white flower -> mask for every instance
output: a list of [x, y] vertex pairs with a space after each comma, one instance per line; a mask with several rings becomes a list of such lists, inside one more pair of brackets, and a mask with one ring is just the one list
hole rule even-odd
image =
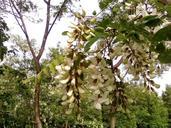
[[62, 78], [62, 76], [60, 73], [59, 75], [57, 75], [53, 78], [58, 79]]
[[96, 89], [98, 90], [94, 91], [94, 94], [100, 94], [100, 90]]
[[68, 71], [72, 68], [70, 66], [66, 66], [65, 65], [64, 70]]
[[108, 75], [103, 75], [104, 80], [107, 80], [108, 79]]
[[98, 87], [103, 87], [104, 85], [102, 83], [98, 83]]
[[76, 83], [76, 81], [74, 77], [71, 82], [71, 85], [75, 85]]
[[108, 91], [112, 91], [113, 89], [113, 87], [109, 86], [107, 88]]
[[99, 102], [95, 102], [94, 105], [96, 109], [101, 110], [101, 104]]
[[83, 89], [80, 87], [78, 87], [79, 91], [81, 94], [85, 92], [84, 89]]
[[74, 97], [73, 95], [69, 98], [68, 102], [71, 103], [73, 102], [75, 98]]
[[77, 71], [79, 75], [82, 73], [82, 70], [78, 69]]
[[67, 93], [68, 96], [71, 96], [73, 94], [73, 90], [69, 90]]
[[91, 77], [93, 78], [91, 79], [97, 79], [98, 76], [93, 74]]
[[63, 84], [65, 84], [69, 81], [70, 77], [67, 78], [63, 80], [58, 81]]
[[67, 96], [65, 94], [62, 98], [63, 101], [67, 99]]
[[96, 66], [92, 64], [90, 64], [89, 67], [91, 69], [96, 69]]
[[58, 72], [62, 72], [62, 66], [60, 65], [58, 65], [55, 67]]

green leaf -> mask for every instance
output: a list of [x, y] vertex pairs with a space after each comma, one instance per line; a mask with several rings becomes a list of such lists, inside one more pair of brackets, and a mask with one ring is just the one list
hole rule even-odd
[[113, 0], [102, 0], [99, 2], [99, 6], [102, 10], [107, 8], [108, 6], [112, 1]]
[[5, 55], [7, 51], [7, 47], [3, 46], [0, 46], [0, 60], [2, 61], [4, 57], [4, 55]]
[[106, 17], [100, 22], [99, 22], [98, 26], [103, 27], [105, 28], [111, 24], [112, 24], [112, 20], [110, 18]]
[[97, 32], [104, 32], [104, 28], [102, 27], [96, 27], [95, 30]]
[[65, 35], [63, 36], [67, 35], [68, 31], [64, 31], [63, 33], [62, 31], [62, 35]]
[[94, 10], [92, 14], [95, 15], [98, 13]]
[[167, 5], [165, 8], [169, 16], [171, 16], [171, 5]]
[[74, 12], [74, 16], [79, 19], [81, 19], [81, 14], [78, 12], [76, 12], [75, 14]]
[[161, 53], [165, 51], [165, 45], [163, 43], [159, 42], [156, 46], [155, 51], [159, 53]]
[[96, 32], [94, 37], [90, 38], [86, 45], [85, 44], [84, 51], [87, 52], [90, 48], [97, 40], [106, 36], [107, 34], [106, 33], [102, 33]]
[[130, 31], [128, 35], [128, 37], [132, 38], [134, 40], [139, 41], [140, 40], [139, 33], [138, 33], [135, 31]]
[[82, 16], [85, 17], [86, 15], [86, 14], [85, 10], [82, 10]]
[[144, 25], [148, 26], [149, 27], [155, 27], [162, 24], [162, 22], [161, 18], [160, 18], [156, 15], [149, 15], [151, 16], [147, 16], [143, 18], [143, 21]]
[[159, 57], [158, 57], [161, 63], [171, 63], [171, 49], [167, 49], [166, 51], [159, 54]]
[[92, 38], [91, 38], [85, 46], [84, 49], [85, 52], [87, 52], [90, 48], [99, 38], [100, 37], [96, 36]]
[[167, 41], [171, 40], [171, 24], [168, 24], [168, 25], [162, 28], [156, 32], [153, 38], [154, 41], [156, 42], [163, 41]]

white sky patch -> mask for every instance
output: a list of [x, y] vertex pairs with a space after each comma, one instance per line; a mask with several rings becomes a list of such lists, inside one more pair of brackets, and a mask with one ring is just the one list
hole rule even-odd
[[156, 77], [154, 80], [154, 81], [161, 86], [159, 87], [161, 88], [157, 89], [157, 93], [158, 91], [159, 95], [163, 94], [161, 93], [166, 90], [166, 85], [171, 86], [171, 69], [167, 70], [169, 71], [164, 71], [164, 72], [160, 77]]
[[[67, 38], [66, 36], [62, 36], [61, 33], [69, 29], [68, 27], [70, 26], [73, 21], [74, 23], [74, 18], [73, 18], [65, 16], [64, 17], [60, 19], [60, 22], [58, 19], [50, 34], [48, 38], [45, 50], [46, 51], [43, 56], [47, 53], [49, 48], [56, 47], [59, 42], [61, 42], [61, 46], [64, 47], [66, 46]], [[26, 21], [26, 25], [28, 30], [29, 36], [30, 34], [30, 39], [36, 39], [36, 43], [39, 48], [41, 44], [45, 26], [45, 21], [43, 18], [47, 17], [46, 16], [46, 7], [44, 2], [42, 1], [44, 0], [35, 0], [37, 1], [33, 1], [39, 6], [38, 9], [38, 14], [33, 14], [30, 16], [37, 19], [40, 18], [44, 20], [43, 21], [43, 22], [38, 23], [34, 23], [27, 20]], [[82, 8], [83, 9], [87, 12], [87, 15], [92, 15], [92, 13], [95, 9], [98, 13], [100, 9], [99, 9], [98, 5], [98, 0], [82, 0], [79, 2], [74, 2], [73, 4], [74, 8], [76, 8], [78, 12], [82, 12]], [[13, 16], [9, 15], [6, 19], [7, 22], [10, 29], [10, 33], [11, 33], [15, 35], [16, 34], [20, 35], [24, 40], [25, 38], [25, 37], [23, 33], [17, 24]], [[61, 0], [56, 3], [56, 0], [52, 0], [52, 4], [55, 5], [55, 4], [57, 5], [58, 3], [63, 1], [64, 0]]]

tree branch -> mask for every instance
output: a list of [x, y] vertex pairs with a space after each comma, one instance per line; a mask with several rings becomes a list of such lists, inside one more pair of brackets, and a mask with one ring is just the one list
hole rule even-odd
[[37, 56], [38, 61], [41, 57], [44, 51], [45, 46], [46, 44], [47, 38], [49, 34], [48, 29], [49, 31], [50, 19], [50, 4], [51, 0], [48, 0], [47, 3], [47, 9], [46, 20], [46, 24], [44, 33], [42, 42], [41, 47]]
[[[18, 9], [13, 1], [14, 0], [10, 0], [11, 4], [12, 2], [11, 8], [13, 11], [14, 13], [13, 6], [18, 15], [19, 19], [18, 21], [17, 17], [14, 16], [19, 26], [23, 32], [25, 36], [30, 50], [32, 54], [34, 59], [36, 60], [36, 56], [34, 51], [31, 45], [31, 43], [30, 39], [28, 35], [27, 29], [25, 23], [23, 19], [23, 17], [21, 13]], [[19, 21], [20, 19], [21, 23]]]
[[122, 63], [123, 61], [123, 57], [121, 57], [117, 63], [113, 65], [114, 70], [115, 69], [119, 67]]
[[64, 0], [60, 8], [55, 17], [55, 18], [52, 23], [48, 31], [48, 35], [49, 34], [55, 23], [58, 18], [60, 18], [60, 17], [62, 14], [63, 10], [66, 6], [66, 4], [70, 1], [68, 0]]
[[11, 4], [10, 3], [10, 7], [12, 12], [11, 12], [17, 22], [17, 23], [23, 32], [25, 33], [25, 32], [22, 25], [19, 21], [19, 20], [17, 19], [21, 17], [16, 14], [15, 13], [13, 8]]
[[40, 59], [44, 51], [45, 46], [46, 44], [47, 38], [53, 27], [56, 21], [62, 14], [63, 10], [66, 6], [66, 4], [71, 0], [64, 0], [59, 10], [56, 15], [54, 21], [53, 19], [51, 26], [50, 23], [50, 10], [51, 4], [50, 6], [51, 0], [44, 0], [44, 1], [47, 5], [47, 10], [46, 23], [45, 30], [42, 42], [42, 44], [37, 57], [38, 61]]
[[43, 0], [47, 5], [48, 3], [48, 1], [44, 0]]

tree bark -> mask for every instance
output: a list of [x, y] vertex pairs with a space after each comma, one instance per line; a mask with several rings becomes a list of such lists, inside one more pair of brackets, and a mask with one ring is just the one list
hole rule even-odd
[[38, 128], [42, 128], [42, 126], [40, 116], [40, 102], [39, 104], [40, 96], [40, 79], [39, 81], [37, 77], [34, 79], [36, 79], [35, 82], [35, 90], [34, 99], [34, 103], [35, 117], [35, 126], [33, 127]]
[[115, 116], [111, 116], [110, 122], [111, 120], [110, 124], [110, 128], [115, 128], [116, 126], [116, 117]]
[[114, 102], [113, 101], [111, 108], [111, 113], [110, 124], [110, 128], [115, 128], [116, 126], [116, 118], [114, 114], [116, 113], [116, 106], [114, 106]]
[[35, 59], [34, 62], [35, 60], [35, 67], [36, 73], [35, 82], [35, 86], [34, 101], [34, 106], [35, 118], [35, 122], [34, 127], [37, 128], [42, 128], [41, 118], [39, 117], [41, 117], [40, 114], [40, 90], [41, 92], [40, 88], [41, 82], [39, 78], [38, 77], [39, 74], [41, 70], [41, 68], [39, 60]]

